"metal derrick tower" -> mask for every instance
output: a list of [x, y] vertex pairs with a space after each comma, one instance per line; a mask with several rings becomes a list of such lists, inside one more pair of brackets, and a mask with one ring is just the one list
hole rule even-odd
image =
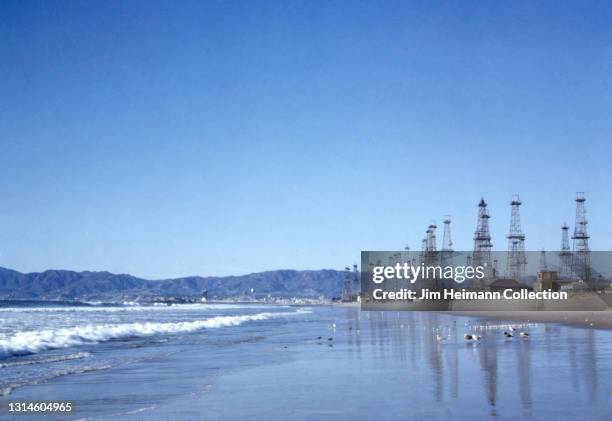
[[421, 252], [419, 253], [419, 257], [420, 263], [425, 263], [426, 260], [428, 243], [427, 237], [426, 237], [422, 239], [421, 246]]
[[453, 252], [450, 226], [451, 222], [450, 216], [446, 215], [443, 222], [444, 226], [442, 246], [441, 253], [441, 262], [442, 266], [447, 266], [451, 265], [452, 261], [452, 256]]
[[520, 218], [520, 206], [522, 203], [518, 195], [514, 195], [510, 203], [511, 207], [511, 216], [509, 233], [507, 237], [508, 241], [508, 251], [506, 271], [506, 275], [512, 279], [519, 280], [525, 276], [526, 262], [525, 247], [524, 249], [525, 236], [522, 232]]
[[435, 252], [437, 250], [436, 237], [436, 229], [437, 227], [435, 223], [431, 223], [428, 228], [427, 233], [427, 251], [431, 252]]
[[452, 243], [450, 227], [451, 221], [450, 216], [446, 215], [444, 221], [443, 220], [444, 225], [442, 251], [452, 251]]
[[410, 263], [410, 248], [407, 244], [402, 251], [402, 256], [400, 262], [403, 263]]
[[540, 267], [540, 271], [547, 271], [548, 269], [546, 252], [543, 248], [540, 253], [540, 261], [539, 265]]
[[572, 270], [574, 274], [584, 281], [590, 281], [590, 251], [588, 243], [589, 237], [587, 230], [587, 226], [588, 222], [586, 218], [585, 199], [584, 192], [578, 192], [575, 200], [576, 202], [576, 215], [574, 233], [572, 237], [573, 243], [573, 255]]
[[360, 274], [358, 269], [358, 265], [356, 264], [357, 263], [353, 264], [353, 288], [351, 292], [351, 299], [352, 301], [354, 295], [356, 295], [352, 292], [355, 291], [356, 292], [361, 290], [361, 283]]
[[561, 228], [562, 232], [561, 247], [559, 254], [560, 265], [559, 272], [560, 277], [569, 278], [572, 273], [572, 254], [570, 250], [569, 237], [569, 226], [565, 222]]
[[[489, 221], [490, 217], [487, 208], [487, 204], [482, 197], [478, 205], [478, 214], [477, 227], [474, 236], [474, 249], [472, 261], [472, 266], [482, 266], [486, 268], [487, 277], [491, 280], [491, 250], [492, 248], [491, 237], [489, 229]], [[480, 282], [479, 285], [474, 285], [480, 287], [485, 286], [484, 282]]]
[[344, 272], [343, 282], [342, 297], [341, 296], [342, 301], [350, 301], [352, 292], [351, 285], [351, 268], [348, 266], [346, 266]]
[[436, 258], [437, 254], [437, 245], [436, 232], [437, 226], [433, 221], [428, 227], [424, 241], [423, 246], [424, 244], [423, 262], [426, 264], [433, 264]]

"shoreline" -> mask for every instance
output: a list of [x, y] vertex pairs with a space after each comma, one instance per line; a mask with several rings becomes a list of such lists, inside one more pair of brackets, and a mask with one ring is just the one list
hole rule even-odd
[[[612, 330], [612, 310], [590, 311], [532, 311], [528, 310], [506, 311], [496, 311], [492, 310], [486, 311], [439, 311], [431, 310], [431, 312], [469, 317], [477, 317], [495, 320], [506, 320], [523, 321], [541, 323], [555, 323], [577, 327]], [[359, 303], [334, 303], [333, 306], [344, 307], [349, 307], [359, 306]], [[386, 310], [360, 310], [363, 311], [388, 311]], [[388, 310], [391, 311], [407, 311], [405, 310]]]
[[[467, 310], [465, 311], [443, 311], [443, 313], [459, 316], [472, 317], [479, 317], [494, 320], [506, 320], [523, 321], [541, 323], [554, 323], [585, 328], [612, 330], [612, 310], [590, 311], [532, 311], [526, 310], [508, 311], [475, 311]], [[360, 303], [354, 302], [310, 303], [277, 303], [239, 302], [212, 301], [201, 304], [236, 304], [243, 305], [248, 304], [259, 305], [263, 304], [267, 305], [290, 306], [308, 306], [323, 307], [328, 306], [337, 307], [361, 307]], [[71, 302], [67, 301], [37, 300], [36, 301], [48, 304], [62, 304], [83, 305], [87, 306], [92, 304], [81, 301]], [[363, 310], [360, 308], [360, 311], [378, 311], [376, 310]], [[24, 300], [24, 302], [32, 302], [32, 300]], [[19, 301], [13, 300], [9, 300], [14, 303]], [[401, 310], [388, 310], [391, 311], [403, 311]], [[441, 312], [432, 310], [432, 312]]]
[[585, 328], [612, 330], [612, 311], [605, 310], [603, 311], [517, 311], [508, 312], [492, 311], [466, 311], [448, 312], [451, 314], [460, 316], [479, 317], [495, 320], [508, 320], [523, 321], [541, 323], [555, 323]]

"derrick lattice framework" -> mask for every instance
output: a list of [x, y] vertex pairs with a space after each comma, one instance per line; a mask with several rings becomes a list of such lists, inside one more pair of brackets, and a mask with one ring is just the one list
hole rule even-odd
[[[491, 250], [492, 248], [491, 237], [489, 229], [489, 221], [490, 217], [488, 213], [486, 202], [482, 198], [478, 205], [478, 214], [477, 227], [474, 236], [474, 248], [472, 262], [472, 266], [482, 266], [486, 268], [485, 272], [490, 281], [492, 272], [491, 267]], [[483, 281], [474, 286], [482, 287], [485, 286]]]
[[559, 263], [560, 261], [559, 273], [560, 277], [567, 278], [571, 277], [572, 271], [572, 254], [570, 250], [569, 235], [569, 226], [565, 222], [561, 228], [562, 232], [561, 242], [561, 246], [559, 254]]
[[581, 279], [585, 281], [590, 281], [590, 251], [588, 241], [590, 238], [587, 231], [587, 224], [585, 204], [586, 199], [583, 192], [578, 192], [576, 199], [576, 218], [575, 222], [574, 233], [572, 237], [573, 241], [573, 261], [572, 265], [573, 273]]
[[428, 227], [428, 230], [426, 231], [427, 237], [426, 235], [427, 243], [427, 251], [431, 252], [435, 252], [437, 249], [436, 233], [436, 229], [437, 227], [435, 223], [431, 223]]
[[424, 264], [434, 264], [437, 256], [437, 245], [436, 232], [437, 226], [433, 221], [428, 227], [424, 241], [425, 250], [424, 253]]
[[360, 273], [358, 267], [357, 263], [353, 264], [353, 287], [351, 293], [353, 296], [352, 295], [351, 300], [355, 294], [359, 291], [361, 290], [361, 282]]
[[427, 235], [426, 237], [422, 239], [421, 246], [421, 251], [419, 255], [420, 264], [421, 263], [425, 263], [427, 256], [428, 248], [428, 244]]
[[453, 245], [451, 237], [451, 231], [450, 227], [451, 221], [450, 216], [446, 215], [444, 219], [444, 226], [442, 246], [441, 252], [442, 266], [448, 266], [452, 264], [452, 259]]
[[351, 268], [348, 266], [346, 266], [344, 272], [343, 282], [342, 297], [342, 301], [350, 301], [352, 293], [351, 284]]
[[444, 223], [443, 240], [442, 247], [442, 251], [453, 251], [452, 247], [453, 243], [452, 243], [450, 226], [451, 222], [450, 216], [446, 216], [443, 222]]
[[546, 252], [543, 248], [540, 253], [540, 261], [539, 265], [540, 267], [540, 271], [547, 271], [548, 269]]
[[522, 231], [520, 217], [520, 206], [522, 203], [518, 195], [514, 195], [510, 203], [511, 207], [511, 214], [509, 235], [507, 235], [508, 243], [508, 250], [506, 270], [506, 275], [511, 279], [519, 280], [524, 277], [526, 267], [525, 240], [525, 236]]

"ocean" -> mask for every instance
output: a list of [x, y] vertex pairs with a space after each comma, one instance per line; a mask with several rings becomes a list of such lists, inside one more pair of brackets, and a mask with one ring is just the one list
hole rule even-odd
[[[453, 419], [500, 420], [526, 418], [535, 420], [568, 419], [611, 420], [612, 331], [548, 324], [509, 322], [426, 312], [361, 312], [356, 306], [291, 306], [196, 304], [170, 306], [42, 304], [44, 303], [0, 303], [0, 419], [11, 419], [6, 402], [30, 400], [66, 400], [74, 402], [74, 413], [44, 417], [48, 419], [178, 420], [299, 419], [317, 420], [390, 419]], [[519, 332], [529, 332], [529, 338], [503, 336], [510, 324]], [[480, 341], [465, 341], [465, 332], [480, 335]]]

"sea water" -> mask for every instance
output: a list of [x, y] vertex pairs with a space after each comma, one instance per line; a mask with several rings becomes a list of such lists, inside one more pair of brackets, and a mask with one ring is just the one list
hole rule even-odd
[[[362, 312], [353, 307], [303, 307], [248, 305], [107, 306], [43, 305], [34, 302], [26, 306], [0, 307], [0, 400], [69, 400], [75, 402], [75, 412], [54, 419], [288, 419], [492, 419], [611, 419], [612, 332], [559, 325], [495, 321], [425, 312]], [[502, 334], [510, 325], [531, 335], [527, 338], [507, 338]], [[480, 341], [466, 341], [462, 335], [469, 332], [482, 336]]]

